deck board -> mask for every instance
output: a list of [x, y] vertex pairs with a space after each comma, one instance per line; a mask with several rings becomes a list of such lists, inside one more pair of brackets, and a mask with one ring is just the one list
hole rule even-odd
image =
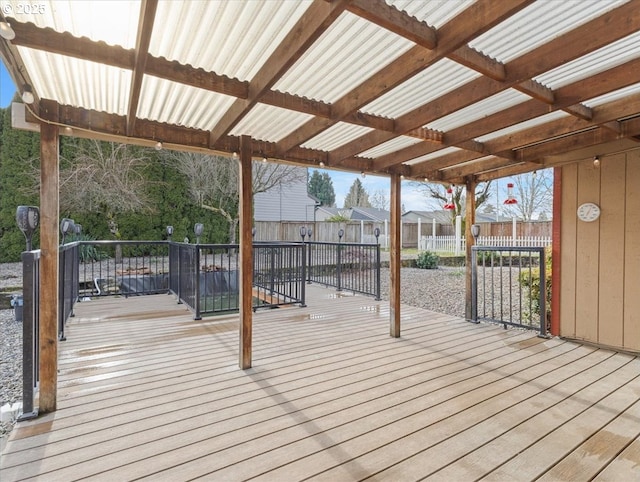
[[253, 477], [265, 480], [417, 480], [427, 477], [434, 480], [529, 480], [540, 476], [547, 480], [619, 480], [640, 477], [640, 401], [640, 360], [632, 356], [557, 339], [543, 340], [530, 332], [486, 324], [474, 325], [453, 317], [403, 305], [401, 339], [389, 337], [389, 304], [309, 285], [306, 308], [259, 310], [254, 316], [254, 367], [244, 372], [238, 368], [238, 317], [232, 314], [195, 321], [185, 308], [168, 295], [90, 301], [79, 304], [67, 327], [67, 341], [60, 344], [59, 410], [32, 421], [19, 423], [2, 453], [0, 480], [74, 480], [87, 477], [97, 480], [124, 480], [147, 477], [154, 480], [245, 480]]

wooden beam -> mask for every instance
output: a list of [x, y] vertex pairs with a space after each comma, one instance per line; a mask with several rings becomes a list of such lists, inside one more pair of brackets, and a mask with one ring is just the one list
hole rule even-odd
[[475, 194], [477, 183], [474, 176], [468, 176], [465, 180], [466, 193], [465, 198], [465, 229], [466, 251], [465, 289], [465, 316], [467, 320], [473, 319], [472, 304], [472, 248], [475, 241], [471, 229], [472, 225], [475, 224], [475, 208], [476, 210]]
[[351, 12], [401, 36], [406, 38], [428, 49], [434, 49], [437, 44], [437, 34], [434, 28], [430, 27], [427, 23], [410, 16], [393, 6], [389, 5], [382, 0], [353, 0], [347, 9]]
[[141, 87], [144, 75], [151, 35], [152, 35], [155, 16], [157, 8], [158, 0], [142, 0], [140, 7], [140, 20], [138, 25], [138, 29], [136, 43], [134, 64], [129, 93], [129, 101], [127, 113], [127, 134], [131, 135], [134, 129], [137, 116], [137, 110], [139, 102]]
[[239, 252], [240, 271], [239, 276], [239, 314], [240, 318], [239, 329], [239, 365], [241, 369], [252, 368], [252, 317], [253, 309], [252, 302], [253, 266], [252, 226], [253, 222], [252, 201], [253, 196], [252, 189], [252, 163], [251, 140], [250, 136], [241, 136], [240, 140], [239, 165], [239, 183], [240, 201], [239, 208], [240, 220], [239, 231], [240, 235]]
[[397, 172], [390, 175], [390, 284], [389, 292], [390, 306], [390, 336], [398, 338], [401, 334], [401, 268], [401, 225], [402, 221], [401, 214], [401, 176]]
[[[44, 413], [55, 411], [57, 402], [58, 344], [59, 294], [59, 248], [59, 139], [57, 126], [43, 123], [40, 129], [40, 243], [41, 249], [39, 299], [39, 374], [40, 378], [39, 399], [39, 412]], [[40, 111], [48, 110], [44, 101]]]
[[506, 77], [506, 72], [504, 64], [477, 51], [469, 46], [465, 45], [448, 55], [448, 58], [458, 63], [474, 70], [497, 81], [503, 81]]
[[[505, 90], [565, 63], [587, 54], [635, 32], [640, 28], [640, 16], [635, 2], [630, 2], [608, 12], [544, 44], [538, 48], [509, 62], [506, 66], [507, 77], [504, 82], [498, 82], [487, 77], [482, 77], [466, 84], [396, 119], [397, 132], [405, 132], [433, 121]], [[364, 135], [332, 151], [329, 156], [332, 161], [338, 163], [343, 159], [357, 154], [389, 140], [395, 136], [375, 131]], [[567, 96], [568, 106], [580, 102], [579, 98]], [[620, 28], [612, 29], [611, 24], [618, 24]]]
[[324, 0], [314, 0], [296, 24], [288, 33], [285, 38], [264, 63], [250, 83], [249, 88], [249, 94], [247, 99], [237, 99], [218, 122], [210, 134], [210, 146], [215, 145], [218, 140], [229, 132], [250, 110], [258, 101], [263, 94], [270, 89], [281, 76], [289, 69], [335, 20], [346, 9], [346, 0], [337, 0], [329, 3]]
[[[531, 0], [520, 0], [509, 2], [497, 2], [489, 0], [479, 0], [463, 11], [439, 30], [437, 48], [430, 51], [421, 46], [414, 47], [393, 61], [386, 67], [360, 84], [357, 88], [346, 94], [334, 103], [332, 122], [322, 119], [312, 119], [280, 141], [279, 146], [284, 151], [303, 143], [368, 103], [399, 85], [443, 58], [531, 3]], [[397, 136], [389, 133], [380, 133], [380, 143]], [[353, 151], [348, 155], [334, 157], [340, 161], [367, 149]], [[417, 128], [426, 123], [412, 127]], [[405, 133], [413, 129], [405, 129]]]

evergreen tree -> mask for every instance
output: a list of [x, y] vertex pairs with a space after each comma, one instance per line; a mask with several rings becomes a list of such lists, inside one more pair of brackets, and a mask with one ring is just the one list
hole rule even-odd
[[325, 172], [321, 174], [318, 170], [314, 170], [308, 181], [308, 193], [318, 199], [322, 206], [333, 207], [335, 206], [335, 193], [332, 180], [328, 173]]
[[344, 204], [344, 208], [361, 207], [371, 207], [371, 204], [369, 200], [369, 196], [366, 190], [362, 184], [359, 178], [357, 177], [351, 186], [349, 191], [345, 199]]

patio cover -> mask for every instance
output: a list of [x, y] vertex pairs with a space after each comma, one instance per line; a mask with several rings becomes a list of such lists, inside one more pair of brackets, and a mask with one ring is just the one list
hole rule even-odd
[[[465, 184], [468, 192], [475, 192], [475, 183], [638, 147], [640, 136], [640, 0], [437, 0], [181, 1], [136, 0], [132, 1], [44, 0], [33, 3], [4, 0], [0, 9], [0, 53], [27, 105], [14, 107], [14, 126], [41, 130], [41, 251], [40, 320], [40, 410], [55, 411], [57, 372], [58, 135], [70, 135], [197, 152], [237, 153], [240, 161], [240, 367], [251, 367], [251, 158], [264, 158], [279, 162], [389, 175], [391, 196], [390, 335], [400, 337], [400, 178]], [[472, 244], [470, 228], [475, 210], [473, 196], [466, 196], [468, 253]]]
[[0, 15], [11, 26], [16, 38], [0, 40], [0, 53], [21, 92], [29, 85], [35, 97], [25, 117], [58, 123], [62, 135], [90, 136], [169, 148], [230, 153], [239, 151], [239, 137], [251, 136], [251, 155], [305, 165], [400, 175], [414, 179], [461, 183], [471, 174], [481, 181], [556, 165], [587, 154], [603, 154], [637, 146], [640, 124], [640, 2], [620, 0], [482, 0], [222, 1], [96, 1], [74, 0], [40, 1], [28, 8], [26, 2], [5, 0]]

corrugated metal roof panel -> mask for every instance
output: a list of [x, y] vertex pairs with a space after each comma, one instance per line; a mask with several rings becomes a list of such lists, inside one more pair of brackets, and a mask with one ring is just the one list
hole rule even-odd
[[309, 120], [313, 118], [312, 115], [296, 112], [285, 109], [263, 104], [257, 104], [230, 132], [231, 135], [249, 135], [256, 139], [275, 143]]
[[480, 142], [486, 142], [496, 138], [534, 127], [540, 125], [569, 116], [570, 115], [562, 111], [556, 111], [513, 125], [474, 139]]
[[360, 157], [375, 158], [424, 141], [417, 138], [405, 136], [399, 136], [375, 147], [358, 154]]
[[363, 112], [391, 118], [396, 118], [413, 110], [420, 106], [440, 97], [445, 94], [482, 75], [448, 59], [443, 59], [427, 69], [421, 72], [394, 89], [362, 108]]
[[12, 0], [2, 0], [3, 13], [7, 16], [12, 17], [21, 22], [30, 22], [39, 27], [49, 27], [58, 32], [68, 32], [77, 37], [86, 37], [95, 41], [103, 41], [110, 45], [118, 45], [128, 49], [135, 47], [140, 6], [140, 0], [119, 1], [115, 3], [102, 0], [42, 0], [34, 1]]
[[329, 103], [333, 103], [413, 46], [412, 42], [346, 11], [336, 21], [274, 86], [274, 89]]
[[539, 0], [532, 4], [469, 43], [470, 46], [502, 62], [508, 62], [591, 20], [629, 0]]
[[154, 24], [171, 26], [171, 28], [155, 28], [151, 39], [149, 51], [151, 55], [164, 57], [223, 75], [242, 80], [251, 80], [301, 16], [310, 5], [310, 1], [249, 1], [251, 2], [190, 0], [159, 2]]
[[552, 89], [557, 89], [565, 85], [570, 84], [607, 70], [636, 58], [640, 57], [640, 32], [631, 35], [610, 44], [598, 50], [543, 74], [534, 79]]
[[63, 105], [67, 105], [120, 115], [126, 115], [131, 81], [131, 71], [126, 70], [55, 54], [18, 47], [19, 52], [31, 77], [34, 91], [42, 98], [52, 99]]
[[326, 151], [330, 151], [367, 133], [374, 129], [371, 128], [349, 124], [343, 122], [339, 122], [301, 145], [301, 147]]
[[530, 100], [530, 97], [515, 90], [511, 89], [506, 90], [460, 110], [429, 123], [426, 127], [445, 132], [467, 124], [514, 106], [525, 101]]
[[234, 97], [224, 95], [145, 75], [143, 80], [137, 116], [141, 118], [201, 129], [211, 130], [234, 101]]
[[387, 3], [394, 6], [399, 9], [437, 29], [441, 27], [463, 10], [469, 7], [476, 0], [432, 0], [428, 1], [420, 0], [386, 0]]
[[631, 95], [640, 94], [640, 83], [637, 83], [622, 89], [617, 90], [604, 95], [593, 98], [583, 102], [584, 105], [591, 108], [596, 107], [600, 105], [622, 99]]
[[425, 161], [443, 156], [449, 154], [462, 151], [462, 149], [454, 147], [446, 147], [448, 148], [441, 149], [435, 152], [422, 156], [406, 161], [402, 164], [411, 165], [416, 164]]

